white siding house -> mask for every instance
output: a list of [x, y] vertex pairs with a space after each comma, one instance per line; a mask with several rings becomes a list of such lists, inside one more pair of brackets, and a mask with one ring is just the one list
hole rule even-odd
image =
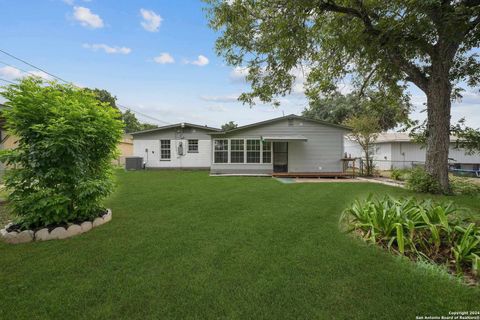
[[[372, 155], [374, 162], [376, 168], [380, 170], [390, 170], [396, 168], [410, 168], [416, 164], [424, 164], [426, 159], [426, 150], [420, 145], [413, 142], [407, 133], [382, 133], [378, 138], [372, 150]], [[472, 155], [468, 154], [464, 150], [456, 148], [456, 139], [452, 136], [449, 152], [449, 162], [451, 166], [458, 169], [471, 170], [479, 170], [480, 160], [480, 154], [477, 153]], [[345, 141], [345, 152], [353, 157], [364, 157], [363, 151], [358, 144], [346, 138]]]
[[206, 169], [210, 168], [211, 160], [211, 139], [208, 133], [213, 132], [220, 131], [220, 129], [186, 123], [181, 123], [157, 128], [140, 132], [132, 133], [133, 139], [133, 154], [143, 158], [146, 168], [185, 169]]
[[343, 169], [343, 137], [350, 129], [346, 127], [293, 115], [286, 116], [244, 126], [227, 131], [223, 131], [214, 128], [185, 123], [161, 127], [132, 134], [134, 147], [134, 156], [142, 157], [146, 168], [209, 168], [212, 174], [265, 174], [270, 175], [274, 173], [341, 173]]

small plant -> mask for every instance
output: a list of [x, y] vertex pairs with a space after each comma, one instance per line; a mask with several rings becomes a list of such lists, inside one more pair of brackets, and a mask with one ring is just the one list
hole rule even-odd
[[414, 167], [410, 172], [407, 181], [407, 188], [413, 191], [423, 193], [435, 193], [433, 194], [441, 193], [441, 188], [437, 181], [422, 167]]
[[452, 203], [445, 203], [437, 204], [430, 200], [418, 201], [412, 198], [395, 199], [391, 197], [375, 198], [369, 196], [365, 201], [357, 200], [343, 212], [341, 218], [341, 225], [349, 232], [354, 232], [368, 242], [379, 245], [395, 253], [409, 257], [414, 260], [425, 260], [445, 266], [455, 274], [467, 274], [473, 277], [477, 277], [480, 266], [480, 228], [472, 223], [467, 223], [457, 217], [458, 208], [454, 207]]
[[11, 168], [5, 176], [5, 185], [8, 192], [9, 207], [19, 218], [18, 224], [25, 229], [90, 219], [100, 214], [104, 209], [101, 202], [112, 190], [113, 186], [111, 175], [111, 160], [115, 157], [117, 144], [122, 134], [122, 124], [118, 119], [119, 113], [107, 103], [100, 103], [93, 94], [69, 85], [62, 85], [55, 82], [45, 82], [39, 78], [24, 78], [20, 83], [7, 86], [1, 94], [7, 100], [3, 113], [8, 130], [18, 138], [18, 145], [15, 149], [6, 151], [2, 154], [2, 158]]

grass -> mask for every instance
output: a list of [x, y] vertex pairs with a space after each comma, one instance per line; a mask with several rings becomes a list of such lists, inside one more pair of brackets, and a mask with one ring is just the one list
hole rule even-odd
[[[402, 189], [367, 183], [284, 184], [269, 178], [235, 177], [210, 177], [204, 172], [176, 172], [172, 171], [118, 172], [119, 189], [106, 203], [113, 209], [113, 221], [84, 235], [65, 240], [12, 246], [0, 243], [0, 282], [2, 286], [0, 304], [0, 318], [31, 319], [71, 318], [76, 319], [210, 319], [214, 318], [237, 319], [413, 319], [417, 315], [446, 315], [450, 311], [479, 309], [480, 289], [466, 286], [435, 268], [418, 265], [397, 257], [338, 231], [338, 220], [341, 212], [354, 198], [372, 192], [378, 194], [408, 195], [412, 193]], [[460, 205], [472, 208], [475, 216], [480, 218], [480, 205], [477, 197], [451, 197]]]

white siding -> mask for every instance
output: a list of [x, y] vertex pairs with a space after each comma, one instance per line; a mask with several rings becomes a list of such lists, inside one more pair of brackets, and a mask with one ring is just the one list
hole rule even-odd
[[[206, 133], [211, 132], [211, 130], [200, 128], [182, 127], [175, 127], [166, 129], [147, 132], [134, 135], [133, 138], [134, 156], [139, 156], [143, 158], [147, 168], [210, 168], [211, 162], [211, 137]], [[170, 160], [160, 160], [160, 140], [170, 140], [170, 144], [171, 156]], [[198, 140], [198, 153], [188, 153], [188, 139], [193, 140]], [[183, 155], [178, 154], [178, 150], [180, 143], [183, 145]], [[148, 148], [148, 154], [146, 151]]]
[[[171, 140], [171, 156], [170, 160], [160, 160], [160, 140], [134, 140], [134, 155], [143, 157], [147, 168], [209, 168], [211, 161], [211, 140], [198, 140], [198, 153], [188, 153], [188, 140]], [[184, 155], [178, 155], [178, 148], [181, 142], [183, 145]], [[146, 149], [148, 149], [148, 156], [147, 154]]]

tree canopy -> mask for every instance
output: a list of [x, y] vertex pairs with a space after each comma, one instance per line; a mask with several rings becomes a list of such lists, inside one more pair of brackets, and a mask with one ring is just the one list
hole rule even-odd
[[380, 92], [370, 92], [364, 95], [360, 95], [355, 92], [344, 95], [338, 92], [336, 92], [330, 95], [310, 100], [309, 107], [303, 111], [303, 116], [342, 125], [348, 118], [355, 116], [372, 115], [378, 122], [377, 126], [381, 132], [394, 128], [398, 125], [407, 122], [411, 106], [406, 96], [403, 100], [396, 97], [390, 97]]
[[136, 117], [134, 113], [130, 110], [126, 110], [121, 116], [123, 123], [124, 121], [125, 127], [125, 132], [127, 133], [136, 132], [144, 130], [151, 129], [158, 127], [159, 126], [151, 124], [145, 123], [141, 123]]
[[221, 129], [224, 131], [226, 131], [234, 129], [238, 127], [238, 126], [234, 121], [230, 121], [226, 123], [221, 126]]

